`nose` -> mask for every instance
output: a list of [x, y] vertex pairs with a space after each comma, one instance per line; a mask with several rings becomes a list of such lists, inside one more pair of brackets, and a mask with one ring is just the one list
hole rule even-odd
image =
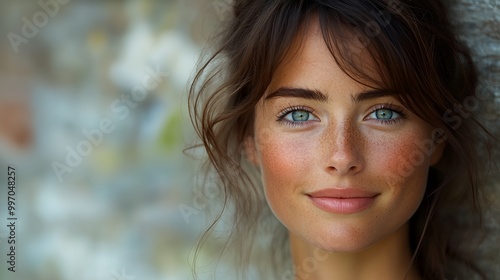
[[324, 143], [327, 157], [326, 161], [327, 163], [326, 168], [329, 173], [335, 173], [339, 175], [354, 174], [358, 173], [364, 168], [363, 141], [362, 136], [358, 128], [356, 128], [354, 124], [348, 122], [344, 122], [337, 125], [332, 125], [326, 135]]

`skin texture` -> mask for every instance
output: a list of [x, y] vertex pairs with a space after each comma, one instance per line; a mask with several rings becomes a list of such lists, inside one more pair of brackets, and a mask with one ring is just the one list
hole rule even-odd
[[[255, 118], [253, 135], [246, 140], [248, 159], [259, 168], [268, 203], [275, 215], [289, 231], [291, 248], [297, 279], [403, 279], [410, 264], [411, 254], [408, 239], [408, 221], [420, 205], [425, 189], [429, 167], [440, 159], [443, 148], [440, 144], [430, 153], [420, 153], [421, 157], [416, 160], [412, 155], [421, 150], [419, 143], [430, 142], [432, 128], [403, 106], [392, 96], [382, 96], [355, 101], [357, 95], [371, 89], [353, 80], [340, 69], [326, 46], [317, 22], [313, 21], [303, 29], [292, 45], [289, 52], [277, 70], [268, 89], [255, 108]], [[308, 194], [326, 188], [355, 188], [378, 193], [373, 202], [366, 210], [348, 214], [327, 212], [313, 204]], [[300, 88], [321, 92], [328, 100], [313, 100], [286, 93], [268, 97], [279, 88]], [[372, 65], [370, 57], [362, 50], [360, 58], [368, 68]], [[415, 269], [410, 269], [406, 279], [420, 279]], [[390, 122], [377, 119], [392, 113]], [[401, 166], [411, 166], [410, 171], [401, 172]], [[296, 117], [303, 117], [302, 121], [293, 120], [294, 111]]]

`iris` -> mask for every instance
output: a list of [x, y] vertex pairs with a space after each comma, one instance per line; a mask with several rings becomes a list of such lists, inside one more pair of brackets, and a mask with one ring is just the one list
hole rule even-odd
[[377, 111], [376, 109], [375, 115], [377, 119], [381, 119], [386, 120], [392, 119], [394, 112], [392, 110], [388, 109], [378, 109]]
[[293, 121], [301, 122], [303, 121], [307, 121], [309, 118], [310, 113], [306, 111], [302, 110], [298, 110], [293, 112], [292, 111], [291, 116]]

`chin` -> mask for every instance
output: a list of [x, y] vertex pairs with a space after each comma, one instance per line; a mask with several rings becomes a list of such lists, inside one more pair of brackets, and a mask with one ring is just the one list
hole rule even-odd
[[346, 238], [330, 239], [332, 240], [316, 242], [318, 244], [312, 244], [319, 248], [323, 250], [334, 253], [358, 253], [363, 251], [367, 249], [377, 242], [373, 240], [359, 239], [347, 237]]
[[313, 246], [332, 253], [359, 253], [373, 246], [386, 238], [389, 234], [383, 234], [373, 229], [362, 229], [351, 227], [347, 227], [335, 226], [335, 229], [329, 228], [318, 231], [316, 233], [310, 232], [302, 235], [302, 239]]
[[344, 226], [344, 227], [337, 225], [332, 229], [332, 227], [321, 230], [315, 234], [310, 232], [302, 238], [308, 243], [323, 250], [334, 253], [359, 253], [368, 250], [373, 247], [380, 245], [386, 241], [392, 240], [393, 241], [398, 240], [405, 243], [407, 232], [407, 223], [406, 223], [399, 227], [394, 225], [386, 225], [386, 227], [377, 229], [376, 227], [369, 226], [365, 228], [354, 227], [350, 226]]

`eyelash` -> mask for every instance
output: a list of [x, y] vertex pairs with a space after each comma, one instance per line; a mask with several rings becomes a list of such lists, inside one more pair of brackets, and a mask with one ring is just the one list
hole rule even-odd
[[310, 121], [292, 122], [284, 119], [287, 115], [295, 111], [304, 111], [310, 113], [308, 114], [313, 114], [314, 110], [304, 106], [292, 106], [287, 108], [286, 108], [277, 114], [277, 121], [283, 124], [293, 127], [302, 126], [309, 122]]
[[[403, 109], [399, 107], [392, 104], [381, 104], [372, 109], [368, 115], [368, 116], [374, 113], [378, 110], [390, 110], [396, 113], [400, 116], [399, 118], [387, 120], [381, 119], [373, 119], [376, 121], [384, 125], [393, 125], [407, 118], [407, 115]], [[294, 127], [303, 126], [310, 121], [295, 122], [291, 122], [283, 119], [290, 113], [296, 111], [304, 111], [310, 114], [314, 114], [314, 110], [304, 106], [293, 106], [286, 108], [277, 114], [277, 121], [283, 124]]]
[[393, 125], [398, 123], [407, 118], [407, 115], [403, 109], [399, 107], [392, 104], [381, 104], [372, 109], [368, 115], [368, 116], [374, 113], [378, 110], [388, 110], [392, 111], [396, 113], [400, 116], [399, 118], [387, 120], [381, 119], [373, 119], [376, 121], [384, 125]]

